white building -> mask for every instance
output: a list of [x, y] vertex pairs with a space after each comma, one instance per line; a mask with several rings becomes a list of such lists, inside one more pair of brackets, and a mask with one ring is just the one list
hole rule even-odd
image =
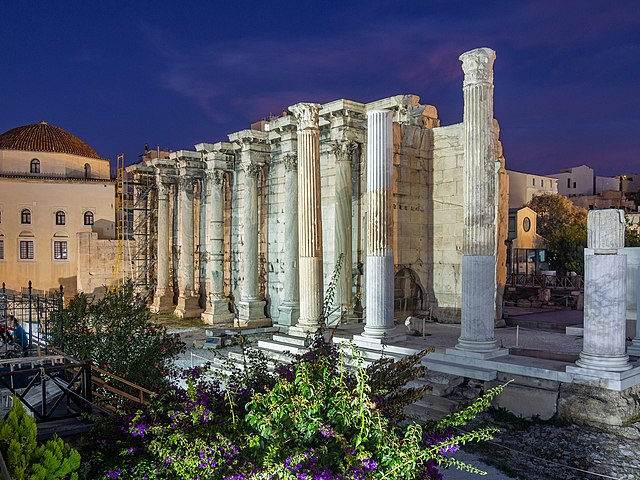
[[557, 179], [549, 176], [536, 175], [534, 174], [507, 170], [509, 181], [509, 208], [521, 208], [531, 200], [534, 196], [538, 196], [544, 194], [558, 194]]
[[586, 165], [580, 165], [580, 166], [564, 169], [557, 173], [547, 175], [557, 179], [557, 193], [564, 196], [570, 197], [580, 195], [593, 195], [595, 187], [594, 182], [594, 170]]

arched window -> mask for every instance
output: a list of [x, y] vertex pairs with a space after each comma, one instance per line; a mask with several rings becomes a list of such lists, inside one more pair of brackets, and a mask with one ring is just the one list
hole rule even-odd
[[93, 225], [94, 223], [94, 216], [93, 212], [89, 211], [86, 211], [84, 214], [84, 225]]
[[89, 163], [85, 163], [84, 166], [84, 176], [86, 179], [91, 178], [91, 166]]
[[64, 211], [57, 211], [55, 214], [55, 221], [56, 225], [65, 225], [66, 221], [66, 216]]
[[23, 209], [21, 212], [21, 224], [31, 224], [31, 213], [29, 209]]
[[32, 159], [30, 165], [30, 173], [40, 173], [40, 161], [37, 159]]

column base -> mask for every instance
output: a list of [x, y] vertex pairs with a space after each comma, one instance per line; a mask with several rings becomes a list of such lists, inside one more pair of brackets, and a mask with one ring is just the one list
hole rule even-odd
[[576, 362], [578, 366], [586, 369], [607, 371], [614, 372], [619, 372], [631, 369], [633, 367], [628, 362], [629, 358], [628, 355], [600, 355], [581, 352], [579, 358]]
[[254, 327], [271, 326], [272, 323], [271, 319], [267, 318], [264, 313], [264, 309], [266, 302], [263, 300], [242, 300], [238, 302], [238, 325], [240, 328], [249, 327]]
[[155, 314], [171, 313], [175, 309], [175, 305], [173, 303], [173, 293], [166, 293], [164, 294], [155, 295], [153, 302], [150, 307], [150, 311]]
[[199, 296], [191, 296], [187, 297], [183, 296], [179, 296], [177, 304], [174, 311], [174, 315], [180, 318], [193, 318], [200, 317], [203, 310], [199, 304]]
[[283, 302], [279, 307], [279, 316], [278, 323], [279, 325], [290, 326], [296, 325], [300, 316], [299, 304], [295, 302]]
[[630, 355], [637, 357], [640, 357], [640, 338], [634, 338], [631, 345], [627, 348], [627, 354]]
[[375, 336], [370, 334], [367, 330], [365, 325], [365, 330], [362, 334], [353, 336], [353, 341], [356, 345], [368, 348], [376, 348], [385, 345], [403, 341], [407, 339], [407, 336], [404, 328], [396, 327], [392, 329], [387, 329], [382, 332], [377, 330], [375, 332]]
[[201, 315], [201, 317], [204, 323], [212, 325], [218, 323], [225, 323], [232, 322], [234, 318], [234, 314], [229, 311], [228, 304], [226, 298], [211, 298], [207, 302], [207, 307]]

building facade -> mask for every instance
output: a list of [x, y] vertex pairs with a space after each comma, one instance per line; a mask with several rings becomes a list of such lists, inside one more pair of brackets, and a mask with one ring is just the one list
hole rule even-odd
[[[0, 281], [5, 282], [7, 288], [18, 290], [32, 280], [34, 288], [42, 290], [57, 288], [61, 285], [68, 291], [83, 290], [80, 276], [87, 277], [92, 273], [86, 269], [81, 274], [80, 263], [83, 258], [88, 261], [80, 245], [93, 244], [96, 249], [99, 240], [115, 238], [115, 184], [110, 178], [110, 163], [77, 137], [58, 127], [41, 122], [12, 129], [0, 135]], [[95, 272], [103, 284], [108, 281], [104, 274], [109, 262], [106, 258], [105, 263]]]
[[509, 184], [509, 208], [521, 208], [530, 201], [535, 196], [546, 194], [558, 194], [557, 178], [533, 174], [508, 170]]
[[[302, 103], [291, 106], [283, 115], [253, 124], [253, 128], [229, 134], [227, 141], [197, 144], [193, 150], [174, 151], [169, 158], [150, 158], [129, 169], [133, 175], [155, 169], [157, 225], [156, 285], [152, 308], [155, 312], [172, 311], [181, 316], [201, 315], [206, 322], [226, 321], [235, 310], [241, 325], [278, 324], [313, 329], [323, 303], [323, 296], [339, 261], [341, 265], [330, 310], [332, 316], [362, 315], [373, 288], [392, 291], [395, 317], [429, 310], [442, 321], [460, 322], [462, 306], [463, 255], [480, 255], [493, 272], [487, 290], [492, 303], [500, 305], [505, 275], [508, 186], [497, 122], [493, 118], [493, 74], [481, 76], [477, 73], [488, 65], [492, 69], [494, 54], [487, 49], [479, 49], [480, 67], [474, 54], [462, 61], [477, 68], [467, 75], [465, 107], [470, 119], [456, 125], [441, 126], [435, 106], [421, 104], [416, 95], [398, 95], [365, 104], [344, 99], [322, 104]], [[370, 286], [380, 277], [366, 279], [374, 271], [392, 272], [386, 288]], [[388, 156], [391, 161], [387, 175], [372, 174]], [[484, 232], [481, 240], [466, 240], [466, 232]], [[489, 93], [475, 95], [476, 84]], [[468, 109], [470, 103], [478, 102], [483, 108]]]

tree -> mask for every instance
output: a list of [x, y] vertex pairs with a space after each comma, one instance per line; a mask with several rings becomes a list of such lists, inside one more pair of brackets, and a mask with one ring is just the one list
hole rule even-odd
[[152, 388], [164, 383], [173, 359], [184, 350], [185, 346], [178, 336], [167, 334], [165, 327], [151, 322], [151, 315], [144, 300], [134, 293], [133, 285], [129, 282], [116, 291], [107, 292], [103, 298], [93, 302], [83, 293], [77, 294], [57, 316], [52, 316], [52, 337], [49, 343], [82, 360], [91, 359], [96, 366], [144, 387]]
[[545, 194], [535, 197], [526, 205], [537, 213], [538, 217], [537, 224], [537, 233], [542, 236], [548, 241], [549, 247], [548, 251], [551, 267], [562, 273], [573, 271], [579, 274], [583, 274], [584, 266], [584, 249], [587, 245], [587, 219], [588, 211], [573, 204], [568, 198], [555, 194]]
[[35, 420], [28, 415], [18, 398], [14, 398], [14, 403], [8, 415], [6, 420], [0, 420], [0, 451], [5, 460], [12, 479], [17, 480], [49, 480], [64, 479], [77, 480], [81, 457], [77, 451], [65, 444], [63, 440], [55, 436], [43, 444], [38, 445], [36, 438], [37, 434], [37, 428]]

